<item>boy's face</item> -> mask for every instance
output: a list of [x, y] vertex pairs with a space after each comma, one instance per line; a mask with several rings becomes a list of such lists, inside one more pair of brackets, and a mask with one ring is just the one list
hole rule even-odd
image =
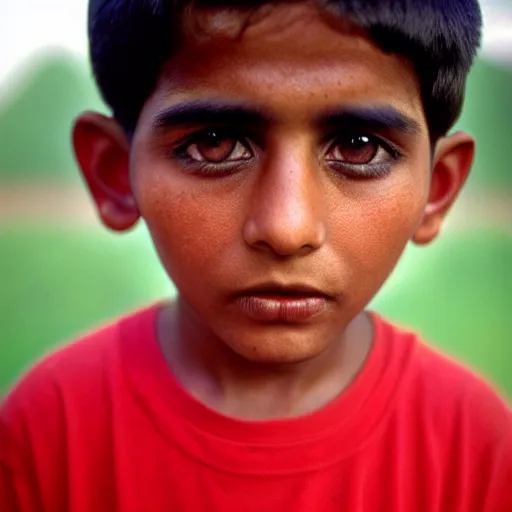
[[[231, 12], [204, 13], [201, 36], [187, 34], [142, 112], [132, 143], [130, 157], [131, 188], [127, 186], [127, 167], [121, 144], [104, 125], [84, 152], [111, 155], [95, 158], [109, 163], [85, 166], [80, 155], [80, 125], [74, 137], [78, 156], [90, 186], [92, 174], [123, 197], [126, 216], [139, 211], [146, 222], [164, 266], [200, 326], [199, 335], [218, 338], [246, 359], [270, 362], [302, 361], [318, 354], [343, 333], [346, 327], [374, 296], [396, 264], [409, 239], [426, 243], [436, 236], [443, 217], [467, 175], [472, 155], [472, 141], [464, 136], [442, 142], [433, 159], [418, 83], [411, 66], [399, 57], [384, 54], [360, 32], [329, 19], [309, 4], [282, 4], [259, 11], [242, 32], [234, 36], [241, 15]], [[112, 217], [117, 199], [93, 191], [105, 223], [117, 228], [126, 226]], [[130, 210], [131, 192], [137, 206]], [[106, 122], [84, 118], [83, 123]]]

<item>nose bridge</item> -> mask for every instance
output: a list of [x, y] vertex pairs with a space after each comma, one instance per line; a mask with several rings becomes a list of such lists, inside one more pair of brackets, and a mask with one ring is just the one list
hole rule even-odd
[[280, 219], [280, 223], [291, 231], [302, 230], [309, 222], [313, 216], [314, 205], [312, 200], [314, 195], [313, 174], [306, 163], [294, 158], [286, 158], [274, 163], [267, 170], [266, 174], [263, 178], [263, 193], [267, 199], [267, 211], [269, 215], [269, 222]]
[[322, 217], [320, 176], [313, 158], [304, 144], [291, 144], [267, 153], [254, 193], [250, 211], [246, 224], [246, 239], [251, 245], [266, 246], [281, 255], [292, 255], [296, 253], [313, 250], [321, 246], [325, 237], [325, 221]]

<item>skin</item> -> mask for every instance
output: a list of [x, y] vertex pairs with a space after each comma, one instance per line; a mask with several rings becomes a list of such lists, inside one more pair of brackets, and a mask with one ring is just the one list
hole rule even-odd
[[[394, 268], [409, 241], [427, 245], [438, 235], [444, 218], [468, 176], [475, 146], [469, 135], [459, 133], [440, 139], [432, 149], [416, 77], [410, 65], [398, 56], [384, 54], [360, 30], [330, 18], [307, 2], [261, 8], [250, 17], [237, 11], [202, 11], [198, 16], [200, 31], [188, 28], [199, 25], [186, 21], [181, 50], [172, 57], [142, 111], [131, 142], [114, 120], [90, 112], [76, 121], [74, 140], [75, 153], [104, 225], [120, 231], [132, 228], [141, 216], [147, 225], [162, 264], [179, 291], [179, 300], [162, 310], [158, 328], [160, 345], [171, 369], [189, 393], [219, 412], [244, 419], [265, 419], [297, 416], [318, 409], [346, 388], [363, 366], [372, 344], [372, 324], [364, 310]], [[307, 322], [258, 322], [241, 313], [233, 298], [238, 291], [267, 282], [310, 285], [330, 296], [324, 311]], [[157, 122], [169, 108], [200, 100], [255, 109], [269, 119], [263, 122], [229, 122], [227, 134], [209, 122], [180, 123]], [[335, 111], [360, 108], [394, 109], [414, 123], [406, 129], [356, 126], [345, 120], [340, 125], [328, 126], [317, 121]], [[177, 156], [177, 149], [191, 157], [225, 158], [231, 152], [244, 158], [204, 174], [204, 167]], [[218, 130], [217, 146], [204, 136], [183, 149], [183, 140], [205, 129]], [[361, 176], [361, 169], [377, 169], [371, 162], [381, 162], [378, 175]], [[374, 149], [378, 154], [366, 167], [358, 164]], [[377, 142], [381, 137], [399, 151], [399, 157]], [[359, 137], [367, 137], [359, 147], [350, 141]]]

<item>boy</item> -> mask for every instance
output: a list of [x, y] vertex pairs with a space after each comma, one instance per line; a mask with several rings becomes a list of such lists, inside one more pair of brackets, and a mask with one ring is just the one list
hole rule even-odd
[[123, 319], [45, 358], [9, 394], [0, 413], [0, 510], [88, 511], [427, 512], [512, 512], [512, 412], [482, 381], [365, 308], [396, 264], [409, 239], [425, 245], [434, 239], [467, 177], [475, 145], [467, 134], [446, 135], [460, 113], [466, 77], [479, 42], [481, 18], [476, 0], [225, 2], [92, 0], [89, 31], [94, 75], [114, 118], [88, 113], [78, 118], [72, 137], [77, 158], [104, 225], [116, 230], [130, 229], [141, 216], [147, 225], [163, 265], [179, 291], [177, 302], [154, 306]]

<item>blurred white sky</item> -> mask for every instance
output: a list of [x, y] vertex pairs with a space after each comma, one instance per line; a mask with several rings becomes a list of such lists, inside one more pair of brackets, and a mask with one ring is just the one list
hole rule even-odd
[[[41, 49], [49, 47], [63, 47], [73, 52], [85, 55], [87, 46], [86, 35], [86, 20], [87, 0], [0, 0], [0, 86], [4, 82], [5, 78], [28, 57], [34, 55]], [[485, 36], [484, 54], [502, 60], [512, 61], [512, 0], [485, 0], [489, 7], [484, 5], [487, 24]]]
[[86, 22], [87, 0], [0, 0], [0, 85], [12, 69], [22, 64], [25, 59], [36, 53], [41, 49], [51, 46], [64, 47], [72, 51], [85, 55], [87, 46], [86, 29]]

